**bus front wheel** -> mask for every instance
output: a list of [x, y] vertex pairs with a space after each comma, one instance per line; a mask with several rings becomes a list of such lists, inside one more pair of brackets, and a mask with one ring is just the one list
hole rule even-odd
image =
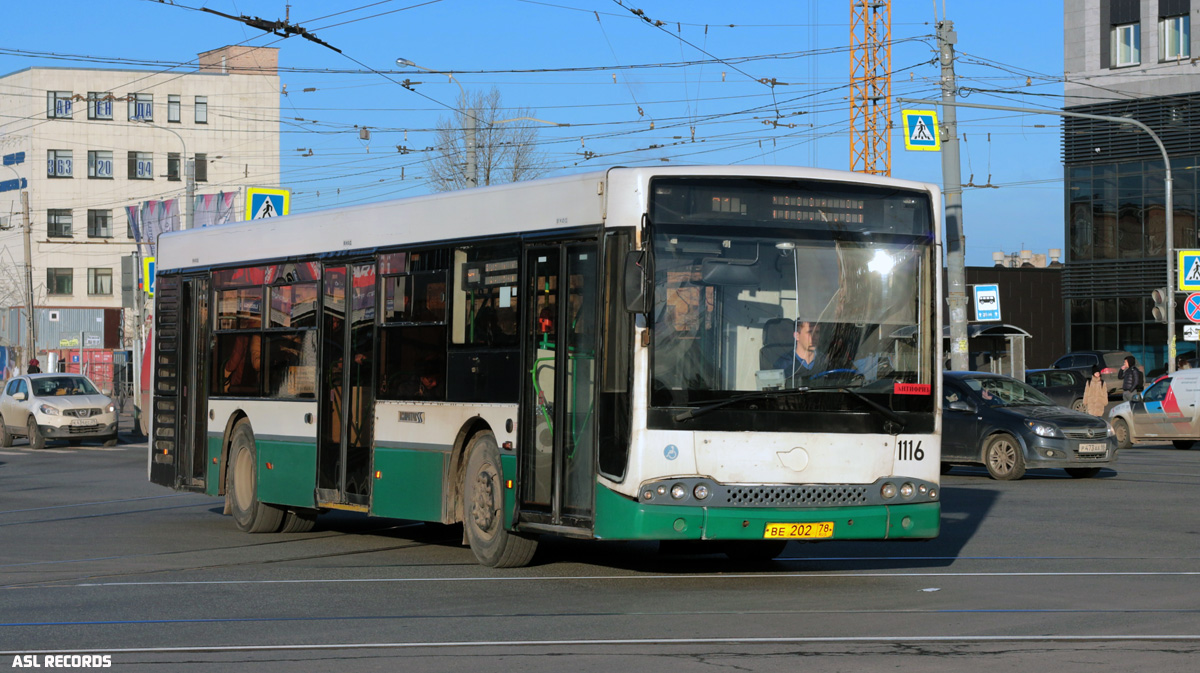
[[490, 432], [480, 432], [471, 439], [467, 448], [467, 465], [462, 492], [463, 525], [468, 543], [479, 562], [485, 566], [504, 568], [525, 566], [531, 561], [537, 546], [537, 539], [522, 537], [505, 529], [504, 518], [502, 474], [499, 451], [494, 435]]
[[250, 533], [270, 533], [278, 531], [282, 523], [284, 512], [279, 508], [260, 502], [257, 497], [257, 484], [256, 475], [257, 469], [256, 448], [253, 433], [247, 420], [238, 421], [233, 431], [230, 449], [226, 490], [230, 503], [230, 509], [238, 529]]

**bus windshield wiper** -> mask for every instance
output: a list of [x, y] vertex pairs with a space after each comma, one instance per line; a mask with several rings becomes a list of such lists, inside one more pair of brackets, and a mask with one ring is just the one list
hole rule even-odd
[[885, 406], [850, 388], [841, 388], [839, 390], [852, 396], [866, 404], [886, 418], [898, 428], [887, 428], [885, 423], [885, 430], [890, 434], [897, 434], [903, 430], [906, 424], [905, 420], [891, 408]]
[[788, 389], [778, 389], [749, 392], [737, 395], [696, 408], [691, 408], [674, 416], [675, 421], [680, 422], [701, 416], [717, 409], [742, 401], [750, 399], [766, 399], [804, 393], [821, 388], [805, 387]]
[[757, 391], [741, 394], [702, 406], [684, 411], [674, 416], [676, 422], [686, 421], [738, 402], [751, 399], [767, 399], [797, 394], [804, 394], [816, 390], [836, 390], [846, 393], [868, 405], [871, 409], [881, 414], [891, 423], [897, 426], [896, 431], [888, 434], [896, 434], [904, 428], [906, 424], [903, 418], [893, 410], [879, 403], [852, 389], [833, 387], [814, 387], [807, 386], [799, 388]]

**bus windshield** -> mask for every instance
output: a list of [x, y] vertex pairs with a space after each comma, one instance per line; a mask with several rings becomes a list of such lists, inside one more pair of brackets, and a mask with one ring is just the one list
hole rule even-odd
[[909, 383], [928, 396], [934, 373], [931, 312], [933, 242], [927, 194], [822, 183], [668, 185], [669, 194], [654, 193], [669, 206], [654, 210], [652, 236], [655, 272], [652, 405], [675, 406], [709, 402], [747, 391], [798, 388], [890, 393]]

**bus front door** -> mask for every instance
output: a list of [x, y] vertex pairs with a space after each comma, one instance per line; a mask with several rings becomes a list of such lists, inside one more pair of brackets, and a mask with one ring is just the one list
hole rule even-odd
[[524, 380], [519, 443], [520, 521], [534, 528], [541, 526], [564, 532], [591, 535], [595, 476], [595, 375], [597, 370], [598, 248], [594, 242], [581, 242], [527, 248], [528, 284], [525, 289], [525, 305], [529, 307], [523, 372]]
[[325, 265], [322, 282], [322, 295], [320, 410], [318, 434], [318, 467], [317, 500], [319, 506], [366, 511], [369, 505], [371, 448], [373, 437], [374, 395], [373, 366], [374, 349], [375, 263]]

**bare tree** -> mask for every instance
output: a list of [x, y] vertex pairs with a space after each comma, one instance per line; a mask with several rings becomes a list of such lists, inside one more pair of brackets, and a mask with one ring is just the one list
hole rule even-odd
[[425, 162], [430, 184], [437, 191], [451, 191], [471, 186], [468, 177], [468, 131], [473, 115], [475, 130], [475, 159], [479, 186], [508, 183], [537, 178], [551, 171], [545, 154], [538, 149], [538, 122], [534, 121], [535, 111], [529, 108], [503, 109], [500, 91], [494, 87], [486, 92], [465, 92], [457, 99], [457, 109], [452, 115], [439, 118], [436, 133], [437, 143]]

